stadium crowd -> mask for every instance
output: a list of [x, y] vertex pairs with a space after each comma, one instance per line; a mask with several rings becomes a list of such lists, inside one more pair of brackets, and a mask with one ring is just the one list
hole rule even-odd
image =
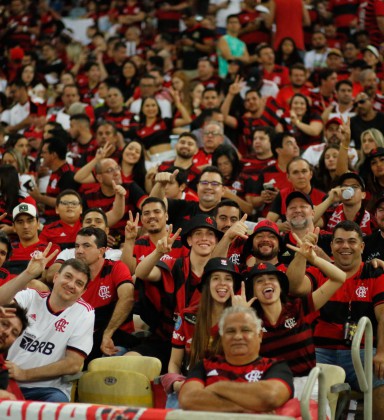
[[[0, 0], [0, 277], [1, 398], [17, 398], [7, 387], [7, 377], [18, 382], [23, 398], [46, 401], [69, 401], [69, 385], [62, 380], [63, 375], [77, 373], [96, 357], [122, 355], [152, 356], [161, 359], [168, 406], [219, 411], [270, 412], [300, 394], [311, 368], [318, 362], [342, 365], [352, 389], [359, 389], [350, 354], [351, 341], [359, 318], [368, 315], [375, 329], [373, 413], [384, 413], [384, 3], [379, 0], [113, 0], [38, 0]], [[85, 30], [87, 41], [79, 40], [77, 31], [65, 26], [69, 19], [90, 23]]]

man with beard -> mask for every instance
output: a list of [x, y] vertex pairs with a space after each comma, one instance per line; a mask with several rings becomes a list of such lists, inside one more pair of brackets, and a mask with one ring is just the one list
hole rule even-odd
[[174, 228], [185, 226], [192, 217], [198, 214], [213, 215], [215, 207], [221, 200], [224, 194], [223, 178], [219, 170], [213, 166], [207, 166], [202, 172], [197, 185], [197, 194], [200, 202], [171, 199], [165, 198], [165, 188], [167, 184], [175, 182], [176, 170], [173, 174], [166, 172], [157, 173], [155, 180], [155, 185], [152, 190], [150, 196], [159, 198], [165, 200], [168, 208], [169, 222], [172, 223]]
[[[129, 268], [132, 274], [134, 273], [137, 265], [148, 255], [155, 250], [157, 242], [167, 234], [167, 227], [168, 215], [164, 201], [155, 197], [149, 197], [142, 203], [141, 218], [142, 227], [147, 233], [137, 238], [139, 227], [139, 213], [137, 213], [135, 219], [130, 211], [125, 230], [125, 241], [122, 254], [121, 259]], [[176, 238], [171, 251], [163, 256], [163, 259], [171, 258], [179, 258], [189, 255], [189, 250], [183, 246], [180, 238]]]
[[355, 99], [356, 111], [356, 115], [351, 118], [350, 122], [351, 134], [351, 138], [354, 142], [356, 149], [361, 149], [361, 134], [366, 130], [372, 128], [377, 128], [380, 132], [384, 132], [384, 113], [375, 110], [373, 105], [373, 101], [367, 93], [362, 92], [357, 95]]
[[176, 159], [171, 161], [165, 161], [159, 166], [158, 171], [161, 172], [167, 171], [171, 167], [175, 167], [183, 169], [188, 172], [188, 182], [191, 183], [200, 175], [200, 171], [197, 167], [193, 162], [193, 156], [197, 153], [198, 149], [197, 143], [198, 141], [195, 135], [189, 132], [183, 132], [179, 137], [177, 142], [175, 146]]
[[17, 303], [12, 303], [12, 304], [0, 307], [0, 398], [3, 399], [17, 400], [16, 396], [6, 390], [8, 386], [8, 371], [5, 365], [5, 361], [4, 356], [13, 343], [21, 334], [28, 325], [28, 321], [25, 309], [22, 309]]
[[319, 68], [326, 68], [326, 60], [329, 49], [327, 46], [327, 40], [324, 34], [320, 31], [314, 31], [312, 35], [312, 43], [313, 49], [307, 52], [306, 51], [304, 62], [306, 68], [312, 71]]
[[[306, 194], [299, 191], [294, 191], [289, 194], [286, 199], [286, 224], [289, 230], [284, 236], [283, 238], [279, 256], [279, 261], [286, 265], [290, 263], [294, 257], [295, 253], [287, 245], [297, 246], [297, 242], [293, 234], [296, 234], [301, 241], [306, 235], [307, 239], [312, 238], [313, 243], [317, 245], [315, 249], [316, 254], [329, 261], [331, 235], [325, 231], [319, 232], [318, 228], [315, 232], [314, 217], [314, 207], [311, 198]], [[307, 237], [308, 232], [316, 234], [308, 236]]]
[[275, 265], [279, 264], [278, 256], [281, 243], [281, 237], [276, 223], [266, 220], [260, 221], [255, 227], [253, 233], [248, 237], [247, 232], [248, 228], [245, 222], [247, 216], [245, 214], [240, 220], [227, 229], [223, 237], [217, 245], [211, 257], [218, 257], [227, 258], [228, 255], [233, 254], [233, 249], [237, 249], [238, 258], [234, 263], [241, 267], [247, 269], [253, 267], [256, 263], [267, 262]]
[[374, 70], [370, 68], [368, 68], [361, 71], [359, 79], [364, 92], [370, 97], [374, 105], [375, 110], [383, 112], [384, 108], [384, 96], [378, 93], [380, 89], [379, 83], [380, 79]]

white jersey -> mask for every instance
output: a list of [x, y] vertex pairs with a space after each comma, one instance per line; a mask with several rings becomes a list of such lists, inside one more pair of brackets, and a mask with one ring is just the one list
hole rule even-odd
[[[66, 261], [70, 259], [75, 258], [75, 248], [69, 248], [61, 251], [56, 258], [55, 262], [57, 262]], [[118, 261], [121, 259], [122, 251], [118, 249], [107, 248], [105, 254], [105, 259], [108, 259], [114, 261]]]
[[[93, 345], [94, 311], [93, 307], [81, 299], [60, 313], [53, 313], [50, 308], [48, 300], [50, 293], [42, 293], [30, 288], [16, 294], [15, 299], [20, 306], [27, 309], [27, 316], [30, 324], [20, 337], [14, 342], [8, 353], [8, 359], [23, 369], [45, 366], [63, 359], [67, 349], [76, 351], [86, 356], [90, 353]], [[18, 383], [24, 387], [51, 387], [59, 389], [69, 397], [72, 384], [63, 382], [61, 377], [48, 380]]]

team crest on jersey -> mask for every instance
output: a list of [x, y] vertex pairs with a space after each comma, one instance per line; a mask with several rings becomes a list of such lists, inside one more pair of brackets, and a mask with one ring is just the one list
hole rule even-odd
[[245, 375], [245, 379], [246, 378], [248, 382], [258, 382], [262, 377], [263, 372], [258, 370], [253, 370], [251, 371]]
[[240, 254], [235, 253], [231, 255], [229, 259], [233, 264], [238, 265], [240, 264]]
[[56, 188], [58, 180], [56, 179], [54, 179], [51, 184], [51, 188], [54, 188], [52, 189]]
[[63, 318], [60, 319], [54, 323], [56, 331], [61, 332], [65, 332], [65, 330], [69, 322], [67, 321]]
[[361, 286], [356, 289], [356, 295], [360, 298], [365, 298], [367, 297], [368, 287]]
[[111, 298], [111, 296], [109, 286], [100, 286], [99, 291], [99, 295], [102, 299], [106, 300], [105, 299]]
[[286, 319], [284, 326], [289, 329], [290, 329], [294, 328], [297, 324], [296, 320], [294, 319], [296, 318], [290, 318]]

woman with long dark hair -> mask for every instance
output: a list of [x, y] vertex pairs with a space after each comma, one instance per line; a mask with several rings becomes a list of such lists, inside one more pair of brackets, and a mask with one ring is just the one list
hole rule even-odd
[[[171, 149], [170, 140], [173, 124], [173, 120], [170, 118], [162, 118], [161, 110], [157, 101], [154, 97], [145, 97], [142, 101], [139, 117], [139, 123], [134, 136], [135, 139], [142, 143], [149, 159], [151, 157], [157, 161], [166, 160], [167, 154]], [[170, 91], [174, 99], [175, 106], [187, 124], [192, 123], [192, 118], [181, 101], [178, 92], [171, 89]]]
[[[279, 270], [273, 265], [269, 263], [259, 263], [252, 268], [247, 278], [246, 291], [247, 297], [251, 300], [247, 303], [244, 296], [236, 296], [236, 303], [247, 305], [255, 298], [252, 305], [263, 322], [264, 332], [260, 352], [262, 356], [276, 358], [287, 362], [295, 377], [295, 397], [300, 392], [311, 370], [316, 364], [315, 346], [313, 342], [311, 325], [307, 321], [306, 315], [316, 312], [327, 302], [344, 283], [346, 279], [346, 273], [331, 263], [321, 258], [317, 257], [314, 251], [314, 245], [308, 242], [303, 242], [295, 235], [298, 247], [287, 245], [293, 250], [299, 253], [312, 265], [320, 269], [329, 279], [318, 289], [304, 298], [289, 299], [288, 295], [289, 289], [289, 282], [286, 274]], [[290, 329], [283, 326], [289, 318], [296, 321]]]
[[212, 165], [217, 167], [222, 175], [223, 176], [225, 189], [224, 197], [236, 201], [239, 205], [242, 211], [248, 214], [252, 214], [253, 208], [251, 202], [246, 200], [250, 198], [251, 194], [255, 194], [255, 183], [253, 179], [243, 174], [242, 169], [243, 166], [238, 157], [236, 150], [232, 147], [228, 145], [219, 145], [212, 155]]
[[308, 98], [302, 94], [298, 93], [293, 95], [289, 104], [289, 111], [283, 114], [277, 127], [277, 131], [286, 131], [291, 133], [295, 138], [301, 150], [306, 150], [311, 145], [322, 143], [320, 136], [323, 129], [323, 123], [320, 115], [312, 114], [310, 104]]
[[326, 145], [321, 156], [320, 157], [318, 165], [315, 167], [313, 179], [313, 185], [322, 191], [327, 192], [336, 186], [338, 177], [336, 173], [337, 161], [339, 153], [340, 147], [339, 145], [330, 143]]
[[[146, 171], [145, 167], [144, 150], [142, 144], [134, 140], [127, 143], [121, 151], [119, 161], [121, 170], [122, 182], [126, 183], [134, 181], [143, 189], [145, 188], [145, 179]], [[93, 172], [97, 164], [106, 158], [114, 158], [114, 148], [110, 143], [106, 143], [104, 146], [98, 149], [94, 158], [84, 166], [77, 171], [75, 175], [75, 181], [84, 184], [91, 184], [97, 182]]]
[[139, 72], [135, 62], [128, 58], [124, 62], [121, 68], [121, 73], [119, 83], [119, 87], [122, 92], [124, 96], [124, 100], [126, 101], [133, 97], [135, 90], [139, 84]]
[[294, 41], [291, 37], [284, 37], [281, 41], [277, 49], [275, 56], [275, 62], [276, 64], [285, 66], [289, 68], [292, 65], [298, 63], [303, 63], [303, 60], [296, 45]]
[[238, 288], [241, 277], [231, 262], [222, 258], [213, 258], [206, 264], [199, 288], [202, 293], [199, 305], [184, 309], [176, 322], [172, 342], [172, 350], [167, 373], [163, 384], [170, 395], [167, 406], [175, 408], [177, 404], [177, 394], [185, 378], [187, 371], [209, 354], [218, 354], [221, 350], [218, 329], [218, 321], [224, 309], [231, 305], [231, 297]]

